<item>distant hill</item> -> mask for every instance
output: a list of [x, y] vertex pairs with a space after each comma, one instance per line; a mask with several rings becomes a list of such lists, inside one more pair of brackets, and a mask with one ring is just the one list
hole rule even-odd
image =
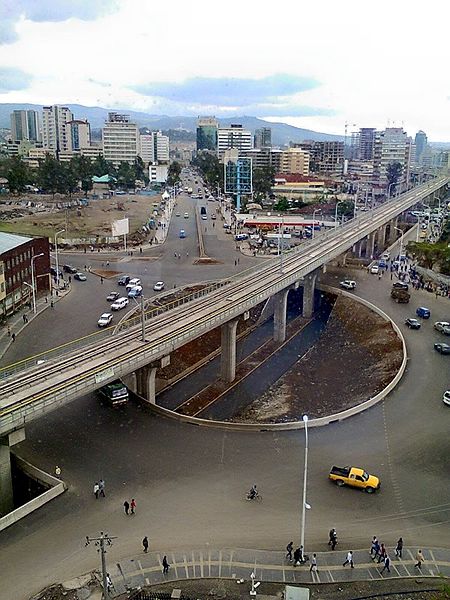
[[[129, 114], [139, 127], [147, 127], [151, 129], [184, 129], [190, 131], [195, 131], [197, 118], [193, 117], [156, 115], [124, 109], [110, 109], [99, 107], [90, 107], [74, 104], [63, 104], [70, 108], [76, 118], [85, 118], [90, 122], [92, 129], [101, 129], [109, 111], [123, 112]], [[228, 125], [235, 123], [239, 123], [253, 132], [258, 128], [265, 126], [272, 128], [272, 144], [277, 145], [288, 145], [290, 141], [299, 142], [309, 139], [320, 141], [343, 141], [343, 136], [333, 135], [295, 127], [284, 123], [271, 123], [255, 117], [247, 116], [218, 119], [221, 125]], [[13, 110], [30, 109], [42, 111], [42, 105], [11, 103], [0, 103], [0, 128], [10, 128], [10, 115]]]

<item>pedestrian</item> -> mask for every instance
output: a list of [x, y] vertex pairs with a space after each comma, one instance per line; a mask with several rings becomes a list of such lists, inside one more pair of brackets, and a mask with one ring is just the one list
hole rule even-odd
[[103, 277], [101, 277], [100, 280], [101, 284], [105, 283], [104, 282]]
[[390, 574], [390, 558], [386, 553], [384, 560], [384, 565], [380, 573], [381, 575], [386, 569]]
[[294, 541], [290, 541], [286, 547], [287, 554], [286, 555], [286, 559], [289, 559], [289, 561], [292, 561], [293, 542]]
[[189, 257], [189, 253], [187, 250], [186, 255], [186, 257]]
[[373, 536], [371, 544], [370, 554], [371, 558], [373, 558], [377, 556], [379, 547], [379, 544], [376, 536]]
[[144, 253], [143, 252], [142, 247], [140, 247], [139, 250], [140, 254]]
[[106, 580], [108, 594], [114, 587], [111, 577], [109, 573], [106, 574]]
[[414, 566], [420, 569], [421, 569], [422, 561], [423, 563], [425, 559], [424, 558], [422, 551], [419, 549], [417, 553], [415, 559], [416, 557], [417, 562]]
[[103, 479], [100, 479], [99, 484], [99, 495], [103, 497], [105, 497], [105, 483]]
[[165, 555], [164, 555], [162, 563], [163, 567], [163, 574], [167, 574], [170, 566], [167, 560], [167, 556]]
[[313, 553], [311, 560], [310, 572], [315, 571], [313, 572], [318, 572], [317, 561], [316, 553]]
[[353, 556], [353, 552], [351, 551], [350, 550], [347, 554], [347, 556], [345, 561], [343, 564], [344, 568], [347, 564], [350, 564], [351, 568], [354, 568]]
[[133, 499], [132, 497], [130, 506], [131, 512], [131, 514], [135, 514], [136, 503], [134, 497]]
[[330, 530], [329, 535], [329, 540], [328, 545], [330, 545], [332, 550], [334, 550], [337, 544], [337, 533], [335, 529], [334, 528]]
[[11, 337], [11, 329], [9, 324], [7, 327], [7, 333], [8, 337]]
[[68, 281], [70, 285], [72, 281], [72, 278], [69, 274]]
[[125, 500], [123, 504], [125, 513], [127, 515], [129, 515], [129, 510], [130, 506], [127, 500]]
[[378, 274], [378, 280], [381, 280], [382, 276], [382, 271], [380, 270]]
[[237, 260], [234, 261], [234, 266], [237, 266]]
[[93, 487], [93, 491], [96, 499], [98, 499], [99, 495], [99, 486], [98, 482], [96, 482]]
[[294, 567], [300, 564], [302, 552], [301, 554], [301, 548], [299, 547], [294, 551], [293, 555], [294, 563], [293, 565]]
[[54, 303], [52, 299], [50, 305], [53, 310], [54, 307]]
[[403, 540], [401, 536], [397, 542], [397, 544], [395, 550], [395, 555], [400, 558], [402, 558]]
[[387, 554], [386, 548], [384, 543], [381, 543], [381, 548], [380, 546], [379, 554], [378, 563], [382, 562]]
[[24, 313], [22, 317], [23, 318], [23, 322], [25, 325], [26, 321], [26, 316]]
[[11, 335], [11, 338], [13, 342], [15, 342], [16, 336], [17, 335], [13, 332]]
[[149, 544], [147, 536], [145, 536], [142, 541], [142, 544], [144, 549], [144, 553], [146, 553], [148, 552], [148, 548]]

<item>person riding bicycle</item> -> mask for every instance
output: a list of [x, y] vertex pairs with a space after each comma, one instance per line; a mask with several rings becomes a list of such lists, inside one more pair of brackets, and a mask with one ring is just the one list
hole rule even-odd
[[248, 498], [251, 500], [255, 499], [258, 495], [258, 492], [256, 484], [254, 484], [250, 490], [248, 494]]

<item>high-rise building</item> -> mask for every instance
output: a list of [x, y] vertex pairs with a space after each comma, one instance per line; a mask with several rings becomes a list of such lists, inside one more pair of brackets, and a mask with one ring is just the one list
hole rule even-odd
[[271, 128], [267, 127], [263, 127], [255, 130], [254, 141], [254, 146], [256, 149], [267, 148], [272, 146], [272, 142], [271, 137], [272, 132]]
[[253, 137], [251, 131], [244, 129], [241, 124], [231, 124], [230, 127], [219, 127], [218, 132], [218, 140], [217, 151], [219, 157], [223, 157], [225, 150], [233, 148], [240, 150], [248, 150], [253, 148]]
[[360, 128], [359, 133], [359, 145], [357, 159], [364, 161], [369, 161], [373, 160], [374, 156], [374, 149], [376, 128]]
[[122, 162], [133, 163], [139, 153], [139, 130], [135, 123], [130, 122], [129, 115], [114, 112], [110, 112], [102, 130], [103, 152], [104, 158], [117, 166]]
[[428, 142], [427, 141], [427, 136], [425, 132], [420, 130], [416, 133], [415, 138], [416, 154], [415, 159], [417, 164], [421, 164], [421, 159], [427, 147]]
[[69, 108], [62, 106], [52, 105], [54, 106], [43, 106], [42, 136], [44, 148], [48, 148], [57, 152], [70, 150], [69, 145], [69, 139], [70, 131], [67, 127], [67, 123], [73, 120], [73, 115]]
[[403, 128], [391, 127], [393, 128], [387, 128], [383, 131], [376, 131], [374, 150], [374, 177], [385, 185], [387, 181], [387, 173], [388, 165], [394, 163], [399, 163], [402, 168], [402, 175], [399, 181], [405, 181], [408, 179], [412, 140], [407, 135]]
[[218, 123], [215, 117], [211, 116], [205, 116], [203, 117], [198, 117], [196, 135], [197, 151], [205, 150], [214, 151], [214, 153], [217, 149]]
[[291, 144], [291, 148], [301, 148], [310, 154], [310, 170], [316, 172], [333, 175], [342, 173], [344, 157], [344, 142], [336, 141], [322, 141], [304, 140], [306, 141]]
[[308, 152], [300, 148], [291, 148], [286, 151], [282, 152], [280, 160], [280, 165], [277, 171], [278, 173], [289, 174], [300, 174], [305, 176], [309, 175], [309, 165], [310, 157]]
[[169, 162], [169, 137], [164, 135], [159, 131], [154, 131], [147, 134], [140, 134], [140, 148], [139, 155], [145, 163], [165, 163]]
[[39, 113], [34, 110], [14, 110], [11, 114], [11, 137], [13, 141], [20, 141], [41, 142], [41, 134], [39, 120]]
[[74, 120], [66, 122], [68, 151], [75, 151], [90, 147], [91, 140], [90, 137], [90, 123], [86, 120]]

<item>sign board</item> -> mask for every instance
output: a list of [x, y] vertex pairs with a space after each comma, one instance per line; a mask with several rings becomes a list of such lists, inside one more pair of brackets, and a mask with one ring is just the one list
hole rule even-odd
[[95, 382], [97, 383], [101, 383], [106, 380], [113, 378], [115, 374], [113, 369], [115, 368], [111, 367], [109, 368], [104, 370], [100, 372], [95, 374]]
[[112, 226], [112, 235], [114, 236], [118, 236], [125, 235], [129, 234], [129, 220], [128, 218], [124, 218], [124, 219], [113, 221]]

